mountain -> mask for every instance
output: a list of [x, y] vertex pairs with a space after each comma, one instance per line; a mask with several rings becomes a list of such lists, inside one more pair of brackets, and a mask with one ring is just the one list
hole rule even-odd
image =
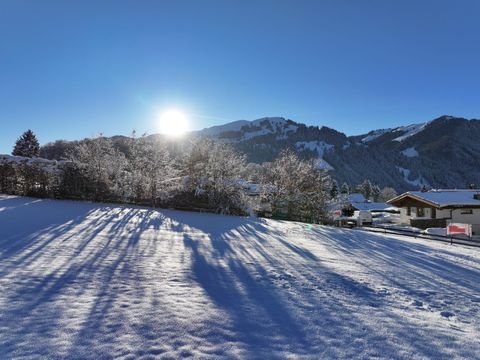
[[[284, 148], [294, 149], [302, 158], [315, 160], [319, 167], [329, 170], [332, 176], [340, 183], [346, 182], [351, 185], [359, 184], [366, 178], [382, 187], [387, 186], [394, 187], [397, 191], [416, 190], [424, 186], [438, 188], [464, 188], [472, 184], [480, 185], [480, 120], [460, 118], [451, 116], [442, 116], [436, 119], [422, 123], [392, 128], [373, 130], [365, 134], [350, 137], [329, 127], [308, 126], [282, 117], [267, 117], [252, 121], [241, 120], [189, 133], [190, 137], [207, 137], [230, 144], [246, 155], [249, 162], [260, 163], [274, 160]], [[76, 142], [59, 141], [41, 147], [40, 156], [50, 159], [62, 159]], [[151, 141], [167, 142], [173, 154], [180, 154], [185, 144], [185, 139], [175, 141], [158, 134], [147, 136]], [[111, 138], [118, 150], [128, 155], [131, 138], [123, 136], [115, 136]]]
[[228, 143], [247, 155], [249, 161], [259, 163], [274, 160], [284, 147], [294, 149], [303, 158], [316, 160], [319, 166], [331, 171], [332, 175], [340, 182], [346, 181], [354, 186], [367, 178], [381, 186], [391, 186], [400, 191], [417, 189], [423, 186], [442, 188], [464, 188], [470, 184], [480, 184], [480, 120], [470, 120], [449, 116], [442, 116], [428, 122], [393, 128], [373, 130], [366, 134], [355, 136], [349, 136], [328, 127], [308, 126], [282, 117], [267, 117], [252, 121], [242, 120], [198, 131], [195, 135], [208, 137]]

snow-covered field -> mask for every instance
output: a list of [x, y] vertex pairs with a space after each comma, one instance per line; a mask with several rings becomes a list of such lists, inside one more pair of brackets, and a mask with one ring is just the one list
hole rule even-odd
[[339, 358], [472, 359], [480, 357], [480, 250], [434, 242], [295, 223], [108, 205], [0, 196], [0, 358], [79, 358], [83, 359], [184, 358]]

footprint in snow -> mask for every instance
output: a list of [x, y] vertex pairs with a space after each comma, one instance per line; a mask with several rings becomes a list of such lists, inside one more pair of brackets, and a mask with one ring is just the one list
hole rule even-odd
[[411, 304], [413, 306], [419, 308], [423, 308], [423, 302], [422, 302], [418, 300], [414, 300]]
[[455, 313], [454, 313], [450, 311], [444, 311], [440, 312], [440, 314], [441, 316], [446, 318], [448, 319], [452, 317], [455, 317]]

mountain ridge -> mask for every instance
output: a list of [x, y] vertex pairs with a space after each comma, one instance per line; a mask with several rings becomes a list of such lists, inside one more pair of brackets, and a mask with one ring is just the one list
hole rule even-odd
[[443, 115], [435, 119], [424, 122], [390, 128], [373, 130], [364, 134], [350, 136], [326, 126], [310, 126], [280, 117], [266, 117], [250, 121], [233, 122], [235, 128], [229, 123], [215, 127], [215, 132], [208, 128], [194, 132], [194, 135], [208, 137], [230, 144], [247, 155], [249, 161], [259, 163], [272, 160], [285, 148], [292, 148], [304, 158], [317, 160], [319, 166], [329, 170], [338, 181], [356, 184], [367, 178], [382, 186], [394, 186], [398, 191], [415, 190], [423, 186], [432, 187], [463, 188], [473, 183], [480, 184], [480, 144], [480, 120], [470, 119], [448, 115]]
[[[189, 139], [202, 138], [210, 138], [227, 143], [246, 155], [248, 162], [261, 163], [273, 161], [286, 148], [294, 150], [301, 158], [315, 161], [318, 167], [325, 169], [340, 183], [346, 182], [353, 187], [367, 178], [381, 187], [390, 186], [398, 191], [417, 190], [423, 186], [437, 188], [465, 188], [473, 184], [480, 185], [480, 120], [443, 115], [435, 119], [419, 123], [390, 128], [373, 130], [364, 134], [350, 136], [326, 126], [310, 126], [281, 117], [265, 117], [251, 121], [241, 120], [188, 133], [185, 137], [178, 139], [169, 139], [160, 133], [147, 136], [150, 141], [164, 142], [171, 145], [171, 149], [176, 154], [189, 143]], [[78, 142], [57, 141], [43, 146], [41, 150], [41, 156], [59, 160], [66, 157], [69, 147]], [[117, 149], [128, 155], [128, 149], [131, 138], [124, 136], [110, 137]]]

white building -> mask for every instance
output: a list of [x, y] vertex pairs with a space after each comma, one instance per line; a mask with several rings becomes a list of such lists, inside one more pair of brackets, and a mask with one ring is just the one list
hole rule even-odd
[[471, 224], [473, 233], [480, 234], [480, 190], [431, 190], [426, 192], [417, 191], [407, 192], [400, 195], [388, 201], [388, 203], [400, 208], [400, 219], [402, 223], [423, 229], [431, 227], [445, 227], [450, 222]]

